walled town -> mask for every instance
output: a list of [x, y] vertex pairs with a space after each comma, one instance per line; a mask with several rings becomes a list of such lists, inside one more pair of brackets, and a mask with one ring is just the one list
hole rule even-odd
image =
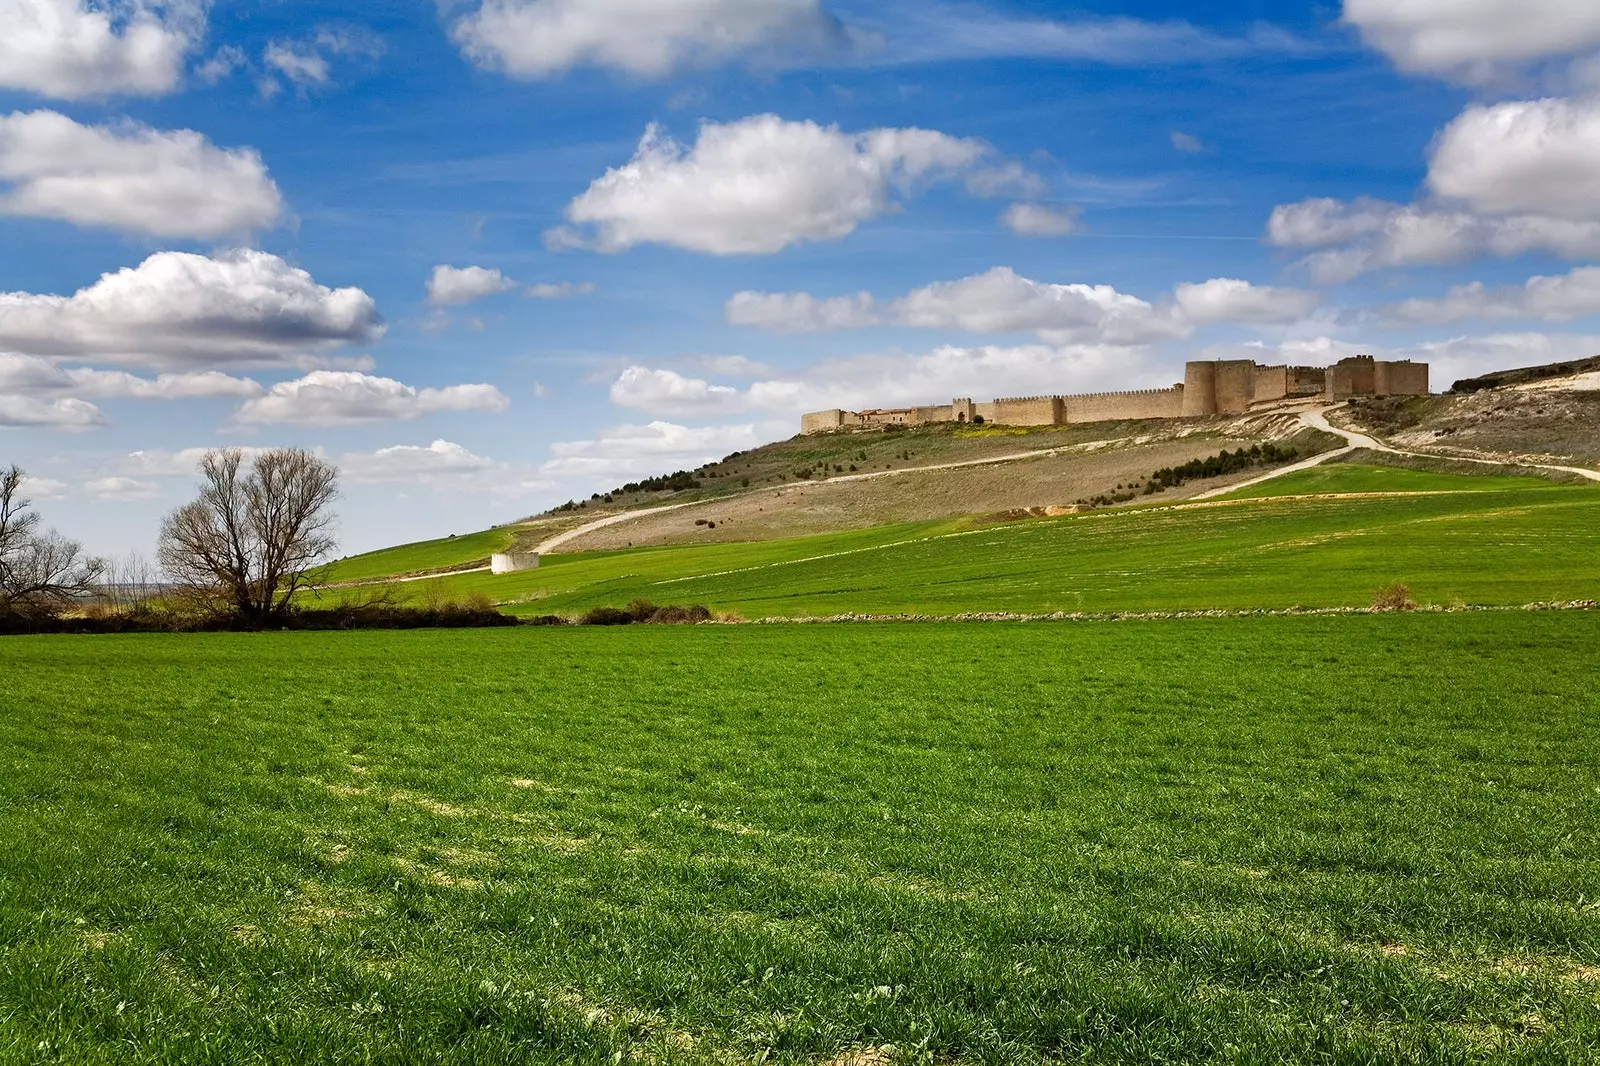
[[1362, 355], [1344, 359], [1329, 367], [1263, 366], [1249, 360], [1188, 361], [1184, 382], [1165, 389], [996, 399], [986, 404], [959, 397], [946, 405], [852, 411], [833, 409], [803, 415], [801, 432], [812, 433], [851, 427], [918, 424], [936, 422], [975, 422], [1019, 426], [1059, 425], [1112, 420], [1176, 418], [1248, 413], [1254, 406], [1321, 398], [1333, 403], [1357, 397], [1428, 395], [1429, 364], [1406, 361], [1384, 361]]

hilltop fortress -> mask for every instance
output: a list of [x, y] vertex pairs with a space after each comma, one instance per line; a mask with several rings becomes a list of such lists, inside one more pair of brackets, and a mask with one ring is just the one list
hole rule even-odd
[[1186, 364], [1185, 382], [1166, 389], [997, 399], [988, 403], [975, 403], [970, 399], [956, 399], [947, 405], [852, 411], [833, 409], [803, 415], [803, 434], [857, 426], [908, 425], [936, 422], [976, 422], [1020, 426], [1059, 425], [1100, 421], [1192, 417], [1248, 413], [1254, 406], [1321, 397], [1332, 403], [1359, 397], [1428, 395], [1429, 365], [1407, 361], [1380, 361], [1367, 354], [1343, 359], [1331, 367], [1263, 366], [1249, 360], [1193, 361]]

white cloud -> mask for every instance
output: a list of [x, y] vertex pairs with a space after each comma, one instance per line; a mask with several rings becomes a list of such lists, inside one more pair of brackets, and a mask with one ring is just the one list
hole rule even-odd
[[437, 265], [427, 283], [427, 299], [433, 306], [455, 306], [469, 303], [516, 288], [518, 283], [507, 277], [500, 270], [474, 266], [460, 268], [444, 265]]
[[1026, 236], [1053, 237], [1067, 236], [1078, 232], [1080, 225], [1080, 210], [1071, 207], [1061, 208], [1031, 203], [1018, 203], [1010, 206], [1001, 216], [1001, 222], [1006, 228], [1019, 235]]
[[137, 502], [159, 498], [162, 494], [161, 486], [127, 477], [116, 476], [90, 480], [84, 484], [85, 489], [95, 498], [108, 502]]
[[[1600, 221], [1600, 99], [1545, 99], [1469, 107], [1440, 133], [1431, 150], [1428, 185], [1436, 195], [1487, 216], [1534, 215], [1589, 222]], [[1600, 6], [1591, 6], [1591, 15], [1600, 27]], [[1523, 24], [1525, 15], [1511, 21]]]
[[44, 428], [77, 431], [97, 428], [106, 424], [104, 416], [93, 404], [74, 398], [47, 400], [27, 396], [0, 394], [0, 427], [17, 428]]
[[872, 295], [864, 292], [849, 296], [819, 298], [803, 292], [787, 293], [766, 293], [746, 291], [735, 294], [725, 305], [725, 320], [731, 324], [757, 327], [784, 333], [796, 333], [868, 327], [882, 322], [883, 318]]
[[251, 397], [264, 391], [258, 382], [213, 371], [160, 375], [154, 379], [141, 378], [124, 372], [84, 368], [63, 368], [49, 360], [34, 356], [0, 352], [0, 391], [25, 394], [71, 393], [99, 398], [176, 399], [219, 397]]
[[1522, 319], [1561, 322], [1600, 313], [1600, 267], [1589, 266], [1558, 276], [1535, 276], [1521, 286], [1490, 288], [1479, 282], [1457, 287], [1438, 299], [1413, 298], [1396, 303], [1384, 310], [1384, 317], [1397, 321], [1441, 324], [1473, 319], [1496, 320]]
[[1469, 107], [1440, 132], [1430, 150], [1427, 184], [1433, 199], [1407, 205], [1365, 198], [1352, 201], [1312, 199], [1275, 208], [1268, 225], [1268, 240], [1282, 247], [1322, 249], [1305, 260], [1317, 280], [1336, 284], [1373, 269], [1466, 262], [1482, 255], [1509, 257], [1540, 251], [1572, 259], [1600, 256], [1600, 99], [1545, 99]]
[[817, 0], [629, 0], [484, 0], [478, 8], [453, 23], [450, 36], [473, 64], [523, 79], [550, 78], [577, 66], [599, 66], [643, 77], [662, 77], [681, 67], [711, 63], [758, 50], [818, 50], [840, 41], [844, 32]]
[[941, 347], [922, 354], [881, 353], [826, 360], [787, 374], [757, 381], [738, 389], [655, 369], [633, 366], [612, 385], [611, 400], [617, 405], [656, 414], [677, 416], [761, 412], [788, 419], [806, 411], [840, 407], [851, 409], [946, 402], [955, 395], [982, 398], [1170, 386], [1170, 372], [1148, 363], [1140, 349], [1114, 345]]
[[267, 73], [258, 81], [258, 87], [263, 96], [269, 98], [276, 95], [281, 89], [279, 78], [286, 80], [302, 93], [329, 85], [332, 80], [332, 64], [328, 56], [356, 56], [375, 59], [383, 54], [385, 46], [381, 39], [369, 31], [348, 27], [340, 28], [324, 27], [311, 38], [300, 40], [274, 40], [269, 42], [262, 54], [262, 64]]
[[906, 326], [986, 332], [1032, 331], [1052, 344], [1092, 343], [1141, 344], [1187, 335], [1187, 325], [1169, 311], [1105, 285], [1041, 283], [1018, 275], [1011, 268], [997, 267], [982, 275], [925, 286], [895, 302], [894, 319]]
[[84, 226], [100, 226], [156, 236], [212, 239], [268, 227], [282, 214], [282, 198], [254, 149], [220, 149], [192, 130], [160, 131], [130, 122], [94, 127], [81, 125], [60, 113], [43, 110], [0, 116], [0, 214], [53, 219]]
[[1373, 269], [1466, 262], [1482, 255], [1511, 257], [1532, 252], [1547, 252], [1571, 259], [1600, 255], [1600, 222], [1571, 220], [1538, 215], [1522, 215], [1500, 218], [1484, 217], [1468, 211], [1418, 205], [1403, 205], [1368, 199], [1347, 202], [1328, 199], [1314, 199], [1275, 208], [1268, 225], [1268, 241], [1283, 248], [1324, 248], [1304, 260], [1316, 281], [1329, 284], [1340, 283]]
[[889, 303], [881, 303], [869, 294], [821, 299], [806, 293], [769, 294], [750, 292], [736, 294], [724, 308], [728, 322], [788, 332], [852, 328], [887, 323], [916, 328], [951, 329], [973, 332], [1033, 332], [1053, 344], [1091, 343], [1142, 344], [1188, 335], [1189, 325], [1169, 307], [1157, 306], [1104, 285], [1042, 283], [1020, 276], [1008, 267], [997, 267], [983, 274], [925, 286]]
[[185, 55], [196, 46], [204, 30], [204, 0], [176, 0], [160, 6], [136, 0], [0, 0], [0, 88], [71, 100], [122, 94], [153, 96], [172, 92], [180, 83]]
[[560, 282], [562, 283], [537, 283], [527, 287], [526, 294], [531, 298], [545, 300], [562, 300], [593, 293], [597, 287], [594, 283]]
[[1170, 140], [1174, 149], [1180, 152], [1191, 154], [1203, 153], [1207, 148], [1200, 139], [1190, 134], [1179, 131], [1171, 131]]
[[[134, 478], [163, 477], [195, 477], [206, 454], [214, 449], [207, 447], [194, 447], [178, 451], [144, 450], [132, 452], [114, 462], [105, 470], [105, 474]], [[220, 445], [240, 450], [248, 462], [268, 449], [250, 446]]]
[[24, 477], [21, 483], [20, 490], [21, 495], [33, 501], [54, 500], [64, 498], [70, 487], [64, 482], [55, 479], [31, 477]]
[[206, 85], [215, 85], [231, 75], [234, 71], [249, 66], [249, 61], [242, 49], [234, 45], [224, 45], [216, 50], [211, 57], [197, 67], [195, 73]]
[[1190, 320], [1196, 322], [1223, 322], [1268, 325], [1288, 324], [1302, 319], [1317, 309], [1321, 301], [1319, 294], [1304, 290], [1254, 285], [1241, 279], [1215, 278], [1199, 284], [1183, 283], [1176, 287], [1175, 296], [1178, 309]]
[[714, 385], [702, 379], [689, 378], [669, 369], [656, 369], [634, 366], [624, 370], [610, 388], [610, 398], [616, 405], [667, 414], [691, 412], [702, 413], [714, 410], [738, 410], [744, 403], [739, 390], [729, 386]]
[[1387, 54], [1402, 70], [1480, 81], [1494, 78], [1510, 66], [1600, 49], [1600, 7], [1588, 0], [1344, 0], [1344, 20], [1357, 28], [1368, 44]]
[[49, 358], [96, 359], [160, 367], [195, 367], [244, 364], [304, 366], [317, 363], [329, 351], [345, 345], [378, 340], [385, 330], [371, 297], [358, 288], [329, 289], [276, 256], [248, 249], [210, 256], [160, 251], [136, 267], [103, 276], [99, 281], [69, 297], [23, 293], [0, 293], [0, 348]]
[[553, 443], [551, 449], [554, 458], [543, 464], [542, 473], [556, 477], [574, 477], [621, 482], [662, 473], [667, 466], [692, 469], [717, 460], [728, 454], [756, 446], [764, 440], [754, 424], [692, 427], [657, 420], [646, 425], [625, 425], [604, 429], [596, 439]]
[[639, 244], [656, 243], [717, 255], [770, 254], [801, 242], [838, 240], [894, 206], [893, 193], [910, 194], [921, 182], [967, 174], [990, 153], [985, 144], [924, 129], [878, 129], [855, 135], [811, 122], [787, 122], [774, 115], [759, 115], [728, 124], [704, 123], [694, 146], [687, 149], [651, 125], [629, 164], [609, 170], [567, 206], [567, 219], [577, 227], [551, 231], [551, 244], [618, 252]]
[[398, 445], [379, 449], [374, 452], [346, 453], [336, 461], [343, 479], [351, 484], [389, 484], [420, 485], [445, 494], [462, 493], [487, 494], [499, 497], [517, 497], [558, 487], [555, 482], [541, 477], [531, 465], [525, 463], [509, 464], [474, 454], [464, 446], [437, 438], [428, 446]]
[[327, 59], [314, 49], [294, 42], [273, 41], [268, 44], [263, 53], [263, 64], [293, 84], [302, 88], [325, 85], [329, 80], [329, 65]]
[[286, 423], [321, 426], [347, 425], [378, 421], [412, 419], [435, 413], [476, 411], [501, 412], [509, 408], [509, 401], [494, 385], [470, 384], [420, 390], [391, 379], [354, 372], [315, 371], [299, 379], [275, 384], [266, 395], [247, 401], [237, 412], [236, 421], [241, 424]]

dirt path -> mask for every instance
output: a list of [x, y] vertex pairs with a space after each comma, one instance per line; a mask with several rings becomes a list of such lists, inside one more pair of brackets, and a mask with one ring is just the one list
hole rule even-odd
[[1600, 471], [1588, 468], [1550, 465], [1507, 460], [1472, 459], [1396, 449], [1371, 436], [1333, 425], [1327, 420], [1327, 413], [1343, 405], [1333, 405], [1302, 411], [1299, 416], [1302, 424], [1343, 438], [1346, 442], [1346, 447], [1318, 455], [1304, 461], [1274, 470], [1259, 477], [1199, 494], [1193, 499], [1205, 500], [1274, 480], [1288, 474], [1320, 465], [1362, 449], [1388, 454], [1474, 463], [1481, 465], [1521, 467], [1574, 474], [1600, 483]]
[[[873, 472], [841, 475], [807, 483], [814, 485], [840, 484], [929, 472], [1001, 464], [1082, 451], [1086, 452], [1130, 442], [1138, 438], [1117, 438], [955, 462]], [[599, 530], [649, 516], [691, 507], [718, 503], [787, 491], [795, 487], [793, 482], [709, 499], [636, 510], [608, 516], [575, 528], [543, 542], [534, 550], [542, 555], [553, 552], [559, 547]]]

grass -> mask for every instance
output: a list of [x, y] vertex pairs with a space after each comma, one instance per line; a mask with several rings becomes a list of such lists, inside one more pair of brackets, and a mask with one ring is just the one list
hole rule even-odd
[[[1505, 488], [1497, 478], [1460, 477], [1448, 484], [1487, 490], [1357, 499], [1270, 499], [1119, 510], [974, 528], [968, 518], [776, 541], [547, 556], [539, 571], [499, 577], [481, 574], [441, 579], [451, 595], [482, 592], [519, 614], [574, 614], [596, 605], [620, 606], [638, 595], [658, 603], [701, 604], [750, 617], [835, 615], [850, 612], [949, 615], [977, 611], [1040, 613], [1366, 606], [1378, 587], [1403, 581], [1422, 604], [1520, 605], [1540, 601], [1600, 598], [1600, 490], [1534, 481], [1534, 487]], [[1441, 475], [1353, 470], [1341, 476], [1365, 484], [1445, 484]], [[400, 586], [400, 595], [421, 595], [414, 586]]]
[[1600, 614], [1495, 614], [1071, 624], [20, 638], [5, 642], [0, 702], [0, 1062], [117, 1063], [831, 1062], [847, 1049], [892, 1046], [905, 1061], [1008, 1063], [1592, 1063], [1600, 1053], [1600, 721], [1593, 682]]
[[1296, 495], [1398, 492], [1478, 492], [1546, 489], [1552, 486], [1552, 481], [1537, 477], [1484, 473], [1480, 474], [1440, 473], [1398, 467], [1335, 462], [1298, 471], [1227, 494], [1227, 499], [1253, 499]]
[[404, 545], [342, 559], [319, 570], [315, 577], [321, 582], [355, 581], [409, 574], [488, 561], [489, 557], [510, 547], [515, 539], [516, 527], [506, 526], [485, 531]]

